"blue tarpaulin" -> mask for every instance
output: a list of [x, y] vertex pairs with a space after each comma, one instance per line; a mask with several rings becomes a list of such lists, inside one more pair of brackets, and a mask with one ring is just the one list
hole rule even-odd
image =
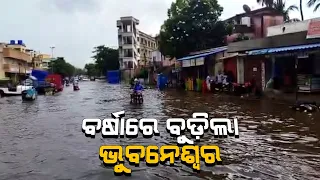
[[119, 70], [116, 70], [112, 71], [107, 71], [107, 74], [106, 75], [108, 83], [112, 84], [116, 84], [120, 83], [120, 72]]
[[39, 70], [32, 70], [32, 71], [31, 75], [35, 77], [40, 82], [45, 81], [45, 80], [49, 73], [47, 71]]

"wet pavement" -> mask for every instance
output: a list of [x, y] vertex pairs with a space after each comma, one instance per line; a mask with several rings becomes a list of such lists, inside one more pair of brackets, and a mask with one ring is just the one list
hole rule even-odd
[[[265, 100], [242, 100], [238, 98], [218, 95], [203, 95], [199, 93], [175, 91], [160, 92], [151, 89], [144, 92], [145, 101], [144, 105], [129, 105], [129, 89], [119, 85], [109, 85], [103, 82], [80, 82], [80, 91], [74, 92], [71, 87], [67, 87], [62, 93], [54, 96], [39, 96], [36, 102], [22, 103], [21, 97], [6, 97], [0, 99], [0, 179], [17, 180], [62, 180], [73, 179], [77, 180], [128, 179], [163, 179], [167, 180], [194, 179], [279, 179], [287, 180], [294, 179], [320, 179], [320, 114], [301, 113], [290, 110], [286, 104], [279, 104]], [[176, 144], [176, 139], [171, 138], [165, 129], [165, 120], [171, 117], [178, 117], [190, 118], [192, 113], [197, 111], [207, 112], [213, 117], [239, 117], [239, 124], [240, 138], [216, 139], [209, 133], [202, 139], [201, 144], [217, 144], [221, 149], [222, 165], [211, 167], [200, 167], [203, 171], [199, 174], [195, 173], [189, 168], [179, 164], [174, 167], [163, 166], [149, 167], [142, 165], [138, 168], [133, 168], [132, 177], [115, 177], [112, 168], [104, 168], [99, 159], [98, 150], [101, 145], [114, 144], [127, 145], [134, 144], [151, 145]], [[153, 117], [159, 120], [160, 137], [154, 137], [150, 139], [144, 139], [140, 136], [136, 139], [104, 139], [99, 136], [94, 139], [85, 137], [81, 130], [82, 120], [86, 118], [103, 118], [110, 117], [110, 113], [126, 110], [126, 118], [132, 117], [139, 118]]]

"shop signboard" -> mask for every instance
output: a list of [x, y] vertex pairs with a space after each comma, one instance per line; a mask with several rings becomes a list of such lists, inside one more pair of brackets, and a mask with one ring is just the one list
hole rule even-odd
[[199, 66], [204, 65], [204, 57], [199, 57], [201, 58], [197, 58], [196, 61], [196, 66]]
[[182, 67], [190, 67], [191, 65], [190, 60], [186, 60], [182, 61]]
[[308, 28], [307, 39], [309, 39], [320, 38], [320, 18], [316, 18], [318, 19], [314, 19], [310, 20], [309, 26]]
[[190, 66], [196, 66], [195, 62], [196, 60], [195, 59], [191, 59], [190, 62]]

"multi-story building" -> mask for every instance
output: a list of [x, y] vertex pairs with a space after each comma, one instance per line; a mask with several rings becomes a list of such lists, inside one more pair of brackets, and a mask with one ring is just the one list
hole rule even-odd
[[17, 43], [13, 40], [11, 40], [9, 44], [5, 43], [0, 43], [0, 78], [4, 78], [7, 77], [13, 79], [18, 79], [20, 75], [21, 76], [31, 73], [31, 69], [30, 65], [32, 62], [32, 56], [28, 51], [24, 43], [20, 40], [19, 39]]
[[154, 37], [151, 36], [147, 34], [142, 32], [143, 31], [139, 31], [139, 35], [138, 40], [140, 43], [140, 49], [138, 49], [138, 52], [140, 52], [140, 61], [137, 63], [141, 66], [148, 66], [149, 63], [150, 65], [152, 61], [153, 63], [152, 57], [153, 59], [152, 52], [156, 50], [157, 50], [157, 44]]
[[248, 39], [262, 38], [267, 36], [267, 28], [271, 26], [279, 25], [284, 23], [284, 19], [283, 14], [272, 8], [266, 7], [261, 9], [253, 10], [246, 10], [248, 11], [241, 14], [238, 14], [224, 21], [233, 24], [234, 27], [232, 35], [228, 36], [227, 38], [227, 42], [232, 42], [237, 41], [238, 37], [240, 36], [244, 36]]
[[117, 21], [118, 33], [119, 57], [120, 69], [125, 72], [125, 76], [133, 77], [135, 71], [139, 66], [148, 65], [152, 58], [152, 51], [158, 48], [154, 37], [151, 36], [138, 30], [137, 27], [139, 24], [139, 20], [131, 16], [127, 17], [122, 17]]
[[50, 63], [52, 59], [51, 55], [45, 54], [39, 54], [38, 56], [40, 60], [41, 58], [41, 69], [46, 70], [50, 69], [49, 68], [49, 63]]

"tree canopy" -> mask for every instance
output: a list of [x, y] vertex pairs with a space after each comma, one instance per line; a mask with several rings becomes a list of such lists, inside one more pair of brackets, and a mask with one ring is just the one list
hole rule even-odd
[[313, 11], [315, 12], [319, 9], [320, 5], [320, 0], [309, 0], [307, 3], [308, 7], [313, 7], [314, 8]]
[[[257, 3], [261, 4], [263, 6], [270, 7], [276, 10], [282, 14], [283, 14], [284, 20], [286, 22], [298, 21], [300, 20], [296, 18], [292, 19], [290, 18], [289, 13], [293, 11], [297, 11], [300, 9], [295, 5], [291, 5], [287, 7], [287, 4], [285, 0], [257, 0]], [[301, 17], [302, 21], [303, 19], [303, 14], [301, 5], [300, 5]], [[302, 3], [302, 0], [300, 0], [300, 4]]]
[[96, 65], [97, 64], [91, 63], [87, 64], [86, 64], [84, 68], [85, 68], [86, 72], [87, 75], [91, 77], [94, 77], [99, 75], [99, 73], [97, 69], [98, 69]]
[[160, 42], [159, 41], [160, 50], [164, 55], [178, 58], [188, 54], [193, 51], [211, 48], [225, 45], [225, 36], [231, 33], [231, 29], [224, 22], [219, 20], [219, 18], [223, 10], [223, 8], [218, 4], [217, 0], [175, 0], [168, 11], [168, 18], [162, 26], [159, 36]]
[[118, 70], [119, 68], [119, 56], [118, 49], [114, 49], [109, 47], [107, 47], [104, 45], [99, 45], [101, 46], [94, 47], [94, 49], [92, 58], [94, 59], [94, 63], [90, 63], [85, 65], [85, 70], [87, 71], [87, 75], [92, 76], [104, 75], [106, 71], [113, 70]]
[[69, 77], [75, 75], [77, 68], [76, 68], [72, 65], [69, 63], [65, 61], [64, 57], [57, 57], [56, 59], [50, 62], [49, 67], [49, 71], [52, 73], [59, 74], [63, 76], [64, 77]]

